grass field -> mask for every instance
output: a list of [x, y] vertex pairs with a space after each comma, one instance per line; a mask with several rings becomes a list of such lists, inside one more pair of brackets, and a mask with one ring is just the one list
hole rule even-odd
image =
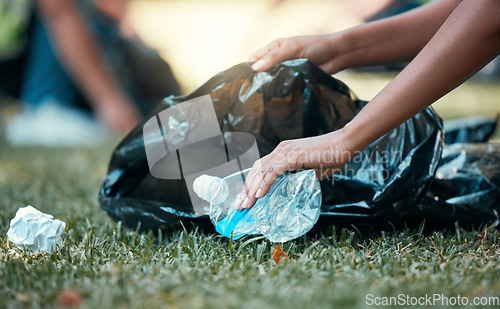
[[[0, 292], [0, 308], [53, 308], [68, 290], [76, 292], [82, 303], [82, 308], [365, 308], [372, 297], [422, 297], [436, 294], [448, 297], [466, 297], [471, 304], [475, 297], [500, 297], [499, 231], [491, 228], [482, 239], [475, 237], [484, 230], [470, 231], [456, 229], [434, 232], [423, 229], [381, 232], [361, 236], [355, 229], [336, 231], [315, 237], [303, 237], [283, 245], [291, 261], [276, 264], [269, 255], [274, 245], [261, 238], [246, 238], [232, 242], [215, 235], [202, 233], [192, 229], [188, 233], [178, 226], [157, 240], [150, 234], [139, 234], [111, 221], [98, 206], [96, 197], [112, 147], [108, 145], [98, 149], [69, 149], [13, 148], [2, 143], [0, 150]], [[18, 208], [29, 204], [67, 222], [69, 227], [63, 237], [65, 242], [56, 253], [41, 255], [23, 254], [9, 246], [6, 235], [10, 222]]]

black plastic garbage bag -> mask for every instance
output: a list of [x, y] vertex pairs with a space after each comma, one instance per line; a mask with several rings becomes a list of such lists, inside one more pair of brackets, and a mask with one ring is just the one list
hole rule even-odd
[[498, 117], [477, 116], [444, 121], [445, 137], [445, 145], [436, 174], [431, 186], [424, 197], [415, 208], [413, 212], [407, 215], [406, 221], [410, 219], [417, 222], [425, 219], [428, 224], [435, 227], [446, 226], [456, 222], [475, 225], [482, 224], [497, 224], [500, 214], [500, 143], [486, 143], [494, 133], [498, 123]]
[[[313, 136], [339, 129], [352, 119], [366, 103], [357, 99], [346, 85], [326, 73], [307, 60], [285, 61], [267, 72], [254, 72], [248, 63], [243, 63], [216, 75], [187, 97], [170, 97], [161, 102], [150, 115], [119, 144], [113, 153], [108, 173], [98, 196], [101, 206], [113, 219], [123, 221], [127, 226], [136, 227], [140, 221], [141, 229], [156, 229], [181, 219], [192, 219], [196, 217], [188, 195], [187, 187], [183, 180], [169, 180], [154, 178], [149, 171], [143, 136], [143, 126], [146, 120], [164, 110], [179, 103], [208, 94], [211, 96], [222, 132], [248, 132], [255, 136], [261, 156], [271, 152], [282, 140]], [[399, 220], [414, 209], [420, 199], [426, 192], [434, 176], [442, 152], [443, 136], [441, 120], [429, 107], [377, 141], [347, 164], [342, 173], [329, 180], [322, 181], [323, 200], [322, 217], [373, 223], [391, 220]]]
[[407, 215], [415, 212], [415, 205], [426, 192], [433, 179], [440, 158], [443, 145], [443, 133], [440, 119], [430, 107], [410, 119], [392, 131], [373, 143], [346, 165], [341, 173], [334, 175], [333, 179], [323, 181], [322, 190], [324, 198], [324, 203], [322, 207], [322, 222], [334, 220], [336, 223], [349, 224], [385, 225], [389, 222], [398, 223], [404, 218], [406, 222], [412, 221], [412, 217]]
[[426, 195], [416, 208], [415, 215], [422, 219], [424, 218], [434, 225], [444, 225], [456, 222], [468, 224], [491, 224], [500, 219], [500, 144], [489, 143], [473, 144], [461, 143], [444, 147], [442, 158], [436, 173], [435, 179]]
[[445, 136], [445, 144], [466, 143], [480, 143], [487, 142], [496, 130], [498, 122], [498, 117], [478, 116], [472, 116], [468, 117], [450, 120], [444, 122]]
[[[381, 220], [370, 213], [369, 220], [361, 221], [360, 217], [352, 218], [347, 214], [344, 220], [339, 220], [339, 212], [330, 214], [324, 212], [321, 224], [331, 224], [332, 218], [336, 222], [350, 224], [368, 222], [372, 224], [384, 225], [389, 222], [394, 223], [410, 223], [418, 224], [425, 220], [429, 226], [438, 228], [451, 225], [456, 222], [476, 225], [485, 223], [491, 224], [498, 220], [500, 215], [500, 144], [486, 143], [494, 133], [498, 124], [498, 117], [480, 116], [470, 116], [444, 122], [445, 140], [445, 146], [434, 178], [424, 197], [412, 207], [401, 210], [390, 218], [384, 210], [384, 217], [389, 220]], [[330, 209], [336, 210], [345, 206], [340, 203], [330, 207]]]

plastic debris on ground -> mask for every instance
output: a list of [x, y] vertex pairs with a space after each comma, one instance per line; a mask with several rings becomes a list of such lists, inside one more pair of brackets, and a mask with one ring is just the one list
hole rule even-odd
[[[444, 132], [441, 120], [432, 108], [427, 108], [376, 141], [348, 163], [342, 171], [331, 179], [321, 181], [322, 197], [322, 206], [319, 224], [359, 224], [374, 225], [392, 223], [420, 223], [422, 218], [448, 222], [460, 218], [464, 223], [486, 222], [495, 220], [495, 212], [499, 210], [498, 195], [498, 162], [493, 146], [463, 146], [465, 150], [454, 148], [444, 148]], [[340, 129], [362, 109], [366, 102], [358, 99], [345, 84], [329, 75], [307, 60], [285, 61], [266, 72], [254, 72], [248, 63], [240, 64], [216, 75], [189, 95], [181, 97], [169, 97], [162, 101], [145, 120], [177, 104], [205, 95], [210, 95], [222, 133], [241, 132], [251, 133], [256, 139], [261, 156], [268, 154], [283, 140], [314, 136]], [[197, 215], [191, 203], [185, 181], [181, 179], [161, 179], [153, 177], [149, 171], [143, 135], [144, 121], [135, 128], [117, 147], [113, 152], [108, 172], [98, 196], [101, 207], [113, 218], [132, 228], [136, 228], [139, 222], [142, 230], [162, 228], [181, 219], [203, 224], [207, 222], [207, 217]], [[451, 205], [454, 196], [444, 196], [452, 191], [456, 198], [462, 196], [459, 187], [475, 183], [485, 190], [482, 196], [488, 203], [435, 207], [436, 198]], [[451, 179], [445, 193], [440, 189], [436, 171], [455, 167], [459, 170], [470, 165], [476, 166], [475, 173], [460, 175], [463, 185]], [[463, 155], [463, 161], [447, 161], [453, 151], [472, 153], [476, 155]], [[458, 207], [460, 212], [469, 215], [456, 217]], [[476, 167], [484, 159], [490, 163]], [[478, 134], [468, 134], [472, 137]]]
[[8, 240], [13, 243], [22, 250], [27, 250], [36, 253], [53, 253], [57, 245], [61, 245], [63, 241], [61, 237], [66, 227], [66, 223], [55, 218], [51, 215], [45, 214], [30, 205], [28, 206], [19, 208], [15, 216], [10, 223], [10, 227], [7, 233]]
[[236, 210], [235, 207], [244, 188], [243, 180], [251, 169], [247, 169], [222, 178], [205, 175], [198, 177], [194, 182], [194, 192], [210, 204], [209, 216], [217, 232], [229, 238], [238, 239], [244, 235], [261, 234], [272, 242], [286, 242], [303, 235], [312, 229], [319, 217], [321, 209], [321, 189], [316, 173], [312, 170], [306, 170], [295, 173], [286, 173], [278, 177], [265, 196], [257, 200], [254, 206], [250, 209]]
[[272, 257], [276, 264], [278, 264], [283, 260], [290, 261], [290, 259], [288, 255], [283, 251], [280, 245], [278, 245], [272, 250], [271, 254], [271, 258]]

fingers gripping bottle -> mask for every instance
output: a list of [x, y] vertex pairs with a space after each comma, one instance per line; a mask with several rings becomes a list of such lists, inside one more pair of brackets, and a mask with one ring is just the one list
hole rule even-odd
[[266, 196], [257, 200], [252, 208], [239, 211], [235, 209], [240, 195], [243, 189], [244, 178], [251, 169], [247, 169], [222, 178], [206, 175], [199, 176], [193, 183], [193, 189], [199, 197], [210, 203], [210, 217], [218, 232], [226, 237], [230, 237], [233, 231], [233, 240], [249, 234], [261, 234], [273, 242], [285, 242], [296, 238], [308, 232], [318, 220], [321, 206], [321, 189], [316, 173], [312, 170], [303, 171], [295, 173], [288, 173], [281, 175], [271, 187]]

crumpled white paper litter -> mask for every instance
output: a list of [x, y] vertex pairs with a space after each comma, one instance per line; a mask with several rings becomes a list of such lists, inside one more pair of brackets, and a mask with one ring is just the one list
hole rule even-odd
[[66, 227], [66, 223], [56, 219], [51, 215], [43, 213], [30, 205], [28, 206], [19, 208], [15, 216], [10, 222], [10, 227], [7, 234], [9, 240], [15, 244], [21, 249], [26, 249], [36, 253], [42, 252], [51, 253], [55, 250], [56, 245], [62, 244], [62, 240], [61, 236]]

